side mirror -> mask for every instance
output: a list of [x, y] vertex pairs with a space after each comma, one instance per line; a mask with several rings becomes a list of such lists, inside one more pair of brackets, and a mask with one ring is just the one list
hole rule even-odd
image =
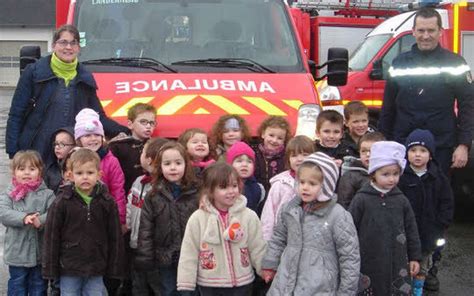
[[375, 80], [383, 80], [383, 69], [382, 60], [380, 59], [378, 59], [374, 61], [372, 65], [372, 69], [369, 75], [370, 79]]
[[27, 45], [20, 48], [20, 74], [23, 72], [27, 65], [36, 62], [41, 56], [41, 50], [39, 46], [33, 45]]
[[339, 86], [347, 84], [348, 66], [348, 53], [347, 49], [343, 48], [329, 48], [328, 53], [328, 60], [327, 65], [328, 67], [326, 77], [327, 75], [327, 80], [329, 85], [335, 86]]
[[315, 79], [316, 79], [317, 66], [315, 62], [312, 60], [308, 60], [308, 64], [310, 72]]

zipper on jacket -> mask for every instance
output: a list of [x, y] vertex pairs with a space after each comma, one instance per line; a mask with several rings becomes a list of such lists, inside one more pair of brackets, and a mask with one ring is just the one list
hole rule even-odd
[[90, 223], [91, 219], [90, 204], [91, 203], [87, 204], [87, 221], [89, 221]]
[[[228, 259], [231, 282], [233, 287], [237, 286], [237, 282], [234, 269], [234, 265], [231, 247], [231, 243], [223, 238], [224, 242], [224, 247], [227, 259]], [[226, 229], [228, 225], [227, 221], [224, 221], [220, 215], [219, 214], [219, 219], [224, 230]], [[229, 213], [225, 220], [230, 220], [229, 217]]]

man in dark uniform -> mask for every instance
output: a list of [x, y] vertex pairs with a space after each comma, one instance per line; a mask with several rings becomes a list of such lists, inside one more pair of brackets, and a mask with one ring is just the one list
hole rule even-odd
[[[414, 21], [413, 32], [416, 41], [411, 50], [398, 56], [393, 62], [385, 88], [383, 105], [379, 121], [379, 130], [388, 138], [403, 144], [407, 136], [414, 130], [418, 128], [430, 130], [435, 137], [436, 147], [434, 157], [444, 172], [448, 174], [450, 168], [462, 168], [467, 164], [469, 151], [473, 139], [474, 121], [474, 88], [469, 67], [463, 58], [441, 47], [439, 41], [442, 34], [442, 23], [440, 14], [434, 8], [422, 8], [416, 12]], [[425, 289], [438, 290], [437, 268], [435, 264], [441, 257], [440, 248], [433, 255], [433, 266], [428, 273], [425, 283]], [[454, 109], [457, 100], [457, 115]]]
[[[416, 11], [413, 32], [416, 41], [411, 50], [398, 56], [389, 70], [389, 77], [385, 88], [383, 104], [379, 122], [379, 129], [388, 139], [392, 139], [403, 144], [409, 133], [418, 128], [430, 130], [435, 137], [436, 143], [435, 158], [445, 173], [451, 168], [463, 168], [468, 162], [468, 152], [473, 138], [474, 120], [474, 90], [469, 67], [463, 58], [441, 47], [439, 41], [442, 34], [442, 24], [440, 15], [435, 9], [426, 7]], [[455, 109], [455, 101], [457, 101], [457, 115]]]

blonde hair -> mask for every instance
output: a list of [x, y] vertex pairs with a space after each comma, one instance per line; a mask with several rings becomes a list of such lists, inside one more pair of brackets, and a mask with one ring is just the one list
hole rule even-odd
[[86, 148], [79, 148], [73, 151], [72, 151], [69, 157], [66, 161], [66, 165], [67, 169], [72, 171], [76, 166], [85, 164], [85, 163], [89, 162], [93, 162], [98, 171], [100, 171], [100, 158], [98, 154], [96, 152]]
[[39, 153], [37, 151], [31, 150], [21, 150], [16, 153], [13, 158], [10, 165], [11, 171], [13, 175], [15, 171], [15, 170], [19, 168], [20, 166], [24, 166], [28, 163], [29, 163], [38, 169], [41, 177], [43, 176], [44, 164]]

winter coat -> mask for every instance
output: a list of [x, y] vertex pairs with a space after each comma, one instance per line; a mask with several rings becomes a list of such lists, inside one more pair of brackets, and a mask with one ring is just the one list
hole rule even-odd
[[126, 198], [124, 188], [124, 174], [122, 170], [119, 162], [117, 158], [113, 155], [111, 151], [107, 151], [103, 157], [103, 153], [99, 153], [101, 156], [100, 169], [102, 173], [101, 181], [107, 186], [109, 192], [112, 196], [116, 202], [118, 208], [120, 221], [121, 224], [125, 224], [126, 208]]
[[261, 218], [262, 224], [263, 236], [266, 241], [269, 241], [273, 233], [273, 229], [277, 222], [277, 218], [281, 208], [284, 204], [292, 199], [296, 196], [295, 183], [295, 179], [290, 173], [290, 169], [277, 175], [270, 180], [271, 186], [262, 213]]
[[278, 270], [267, 295], [296, 296], [334, 295], [355, 295], [358, 289], [360, 261], [357, 234], [351, 215], [332, 199], [326, 206], [312, 212], [304, 212], [301, 199], [297, 196], [282, 207], [277, 224], [274, 229], [273, 235], [267, 246], [267, 251], [262, 262], [262, 269]]
[[43, 183], [35, 191], [29, 192], [21, 201], [13, 201], [9, 195], [13, 189], [13, 185], [9, 184], [5, 192], [0, 195], [0, 221], [6, 228], [4, 240], [3, 258], [5, 263], [10, 266], [25, 267], [33, 267], [41, 264], [41, 249], [43, 240], [42, 236], [44, 227], [37, 229], [31, 225], [24, 225], [24, 219], [28, 214], [35, 213], [40, 213], [39, 219], [43, 226], [46, 221], [48, 209], [55, 199], [54, 193]]
[[253, 282], [254, 278], [254, 267], [259, 275], [261, 268], [261, 261], [265, 252], [265, 242], [263, 238], [259, 219], [255, 212], [246, 207], [246, 200], [244, 196], [240, 196], [229, 210], [225, 219], [209, 201], [205, 201], [207, 211], [200, 209], [193, 213], [188, 222], [183, 240], [178, 268], [177, 283], [178, 290], [194, 290], [197, 282], [199, 286], [228, 288], [244, 286]]
[[109, 149], [118, 160], [125, 177], [124, 190], [127, 195], [130, 190], [131, 186], [138, 177], [144, 174], [144, 171], [141, 165], [140, 161], [140, 157], [144, 146], [146, 142], [129, 136], [121, 139], [115, 140], [109, 143]]
[[341, 142], [337, 147], [325, 147], [320, 144], [319, 140], [316, 140], [315, 145], [315, 151], [324, 153], [330, 157], [336, 159], [343, 160], [344, 156], [346, 156], [351, 155], [351, 151], [345, 144]]
[[[417, 128], [429, 130], [434, 136], [437, 148], [450, 148], [460, 144], [464, 144], [470, 147], [473, 139], [474, 121], [474, 87], [471, 81], [471, 74], [464, 58], [445, 49], [438, 45], [433, 51], [420, 51], [415, 43], [411, 50], [396, 57], [389, 72], [393, 73], [388, 77], [384, 92], [383, 103], [379, 120], [379, 129], [387, 139], [403, 143], [408, 135]], [[428, 69], [433, 70], [439, 74], [426, 75]], [[457, 104], [457, 115], [455, 111], [455, 100]]]
[[349, 165], [346, 166], [346, 162], [343, 163], [342, 170], [346, 172], [340, 177], [337, 188], [338, 203], [342, 205], [347, 210], [356, 193], [362, 186], [370, 181], [370, 177], [366, 168], [362, 164], [360, 160], [356, 159], [352, 159]]
[[375, 296], [396, 295], [410, 295], [411, 283], [408, 261], [420, 261], [422, 257], [415, 217], [408, 200], [397, 187], [385, 194], [378, 191], [368, 182], [357, 192], [349, 207], [351, 213], [358, 232], [360, 246], [361, 264], [361, 273], [370, 277], [373, 291]]
[[[12, 102], [8, 118], [6, 132], [6, 151], [11, 159], [18, 150], [33, 149], [39, 152], [46, 164], [50, 164], [54, 153], [50, 141], [52, 135], [58, 128], [74, 125], [77, 113], [84, 108], [90, 108], [98, 112], [107, 136], [111, 137], [121, 132], [128, 132], [127, 128], [120, 125], [106, 116], [96, 93], [97, 86], [92, 74], [79, 63], [77, 67], [77, 75], [66, 88], [63, 80], [54, 75], [51, 69], [51, 56], [40, 58], [36, 63], [28, 65], [20, 77]], [[30, 100], [34, 97], [38, 97], [35, 104]]]
[[[62, 166], [63, 165], [62, 160], [58, 160], [54, 152], [54, 145], [53, 147], [53, 160], [47, 167], [44, 174], [44, 180], [47, 186], [56, 193], [57, 193], [62, 182], [63, 181]], [[61, 132], [65, 132], [69, 134], [74, 140], [74, 131], [73, 127], [65, 127], [57, 129], [52, 135], [50, 143], [54, 144], [55, 140], [57, 134]], [[70, 147], [71, 149], [74, 147]]]
[[45, 232], [43, 254], [43, 265], [42, 274], [45, 279], [54, 279], [63, 275], [80, 277], [103, 276], [114, 278], [121, 278], [124, 274], [123, 258], [124, 254], [124, 248], [117, 208], [113, 198], [108, 192], [105, 186], [98, 182], [92, 194], [91, 204], [87, 205], [82, 198], [75, 190], [73, 184], [62, 187], [49, 212]]
[[242, 181], [244, 182], [243, 194], [247, 200], [247, 207], [251, 209], [257, 213], [260, 203], [264, 200], [265, 196], [265, 190], [262, 184], [258, 183], [255, 177], [253, 176], [252, 176]]
[[131, 230], [130, 239], [130, 247], [134, 249], [137, 248], [138, 237], [140, 221], [141, 211], [145, 198], [147, 194], [152, 188], [150, 175], [142, 175], [136, 179], [131, 188], [127, 198], [126, 225]]
[[284, 150], [280, 153], [268, 159], [264, 156], [261, 150], [257, 147], [252, 147], [255, 152], [255, 170], [254, 175], [259, 183], [261, 183], [264, 187], [266, 192], [269, 192], [270, 186], [270, 179], [283, 171], [285, 165], [284, 161], [285, 155]]
[[140, 219], [140, 224], [137, 249], [135, 261], [137, 268], [147, 270], [151, 269], [157, 265], [169, 266], [173, 263], [178, 263], [181, 245], [187, 221], [191, 215], [198, 207], [198, 194], [196, 186], [191, 186], [187, 189], [184, 189], [180, 196], [174, 198], [170, 190], [168, 182], [163, 180], [157, 186], [156, 192], [151, 191], [145, 199]]
[[360, 157], [358, 145], [351, 136], [348, 130], [344, 133], [342, 140], [341, 138], [341, 143], [343, 147], [345, 147], [347, 154], [344, 156], [352, 156], [358, 158]]
[[449, 225], [453, 219], [454, 206], [453, 195], [450, 184], [447, 178], [434, 161], [429, 161], [428, 170], [423, 176], [419, 177], [408, 164], [405, 169], [404, 174], [400, 176], [400, 181], [398, 186], [408, 199], [414, 212], [417, 223], [423, 253], [432, 252], [435, 248], [437, 239], [444, 237], [444, 231]]

